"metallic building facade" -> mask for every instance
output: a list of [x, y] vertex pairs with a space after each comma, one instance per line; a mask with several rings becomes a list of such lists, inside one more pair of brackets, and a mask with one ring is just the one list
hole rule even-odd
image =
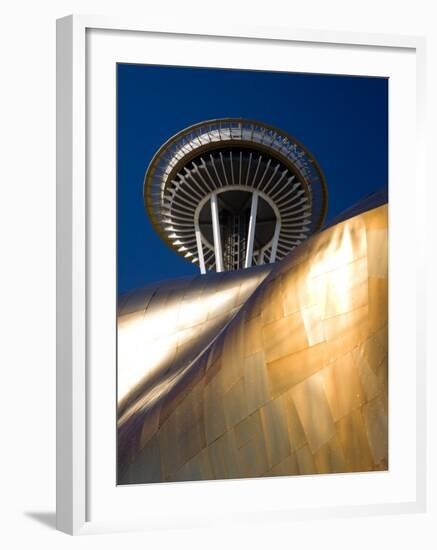
[[279, 262], [235, 272], [215, 273], [138, 290], [122, 298], [119, 303], [118, 330], [119, 415], [118, 428], [118, 480], [120, 484], [382, 470], [388, 469], [388, 318], [387, 205], [382, 205], [340, 222], [306, 240]]

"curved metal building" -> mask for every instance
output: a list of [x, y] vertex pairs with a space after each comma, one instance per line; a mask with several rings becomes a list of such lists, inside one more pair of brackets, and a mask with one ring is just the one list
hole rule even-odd
[[[120, 395], [118, 429], [118, 484], [382, 470], [388, 468], [388, 313], [387, 204], [376, 208], [366, 201], [367, 210], [342, 221], [315, 235], [285, 256], [281, 262], [230, 273], [213, 273], [138, 290], [120, 299], [118, 322], [118, 354]], [[165, 232], [167, 213], [155, 220]]]
[[202, 274], [208, 270], [231, 271], [274, 262], [283, 258], [322, 226], [327, 208], [327, 191], [324, 176], [315, 159], [299, 141], [280, 129], [252, 120], [227, 118], [203, 122], [185, 129], [167, 141], [154, 156], [147, 170], [144, 185], [145, 206], [155, 228], [167, 244], [189, 261], [198, 264]]

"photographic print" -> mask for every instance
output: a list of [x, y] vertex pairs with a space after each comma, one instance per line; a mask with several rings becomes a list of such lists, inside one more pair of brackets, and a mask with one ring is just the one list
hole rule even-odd
[[117, 64], [117, 483], [122, 485], [150, 483], [378, 471], [388, 467], [388, 78], [148, 65]]

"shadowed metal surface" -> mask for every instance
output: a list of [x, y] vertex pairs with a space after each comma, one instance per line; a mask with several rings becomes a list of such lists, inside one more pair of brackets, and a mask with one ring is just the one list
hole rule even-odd
[[[232, 301], [226, 310], [235, 312], [217, 325], [217, 332], [197, 329], [192, 332], [192, 342], [199, 341], [194, 360], [187, 361], [178, 352], [168, 359], [159, 376], [148, 375], [148, 382], [136, 393], [131, 390], [129, 402], [120, 408], [118, 432], [118, 484], [380, 470], [388, 468], [387, 344], [388, 333], [387, 209], [384, 205], [342, 222], [312, 237], [274, 266], [270, 274], [257, 286], [266, 273], [250, 284], [245, 299], [240, 293], [242, 280], [231, 279], [239, 272], [219, 274], [220, 280], [229, 282], [229, 295], [241, 295], [240, 304]], [[123, 325], [134, 310], [147, 317], [148, 300], [142, 292], [139, 307], [126, 304], [120, 310], [119, 336], [126, 330], [127, 347], [138, 341], [142, 333]], [[200, 325], [209, 321], [201, 316], [208, 296], [215, 296], [217, 287], [207, 283], [196, 307]], [[162, 350], [175, 349], [172, 339], [158, 333]], [[119, 373], [132, 367], [127, 356], [119, 355]], [[184, 295], [184, 287], [167, 294], [174, 297]], [[148, 347], [144, 346], [139, 361], [145, 360]], [[173, 370], [178, 376], [167, 376]]]

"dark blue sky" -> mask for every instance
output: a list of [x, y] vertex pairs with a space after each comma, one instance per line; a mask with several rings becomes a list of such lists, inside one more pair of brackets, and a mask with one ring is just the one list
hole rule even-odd
[[329, 197], [328, 221], [366, 195], [388, 184], [388, 80], [380, 78], [314, 75], [308, 74], [171, 67], [119, 64], [117, 70], [118, 206], [118, 291], [123, 292], [159, 280], [199, 273], [198, 269], [167, 247], [154, 231], [144, 208], [142, 193], [144, 175], [151, 158], [164, 141], [185, 127], [204, 120], [222, 117], [240, 117], [254, 119], [280, 128], [299, 139], [317, 159], [326, 177]]

